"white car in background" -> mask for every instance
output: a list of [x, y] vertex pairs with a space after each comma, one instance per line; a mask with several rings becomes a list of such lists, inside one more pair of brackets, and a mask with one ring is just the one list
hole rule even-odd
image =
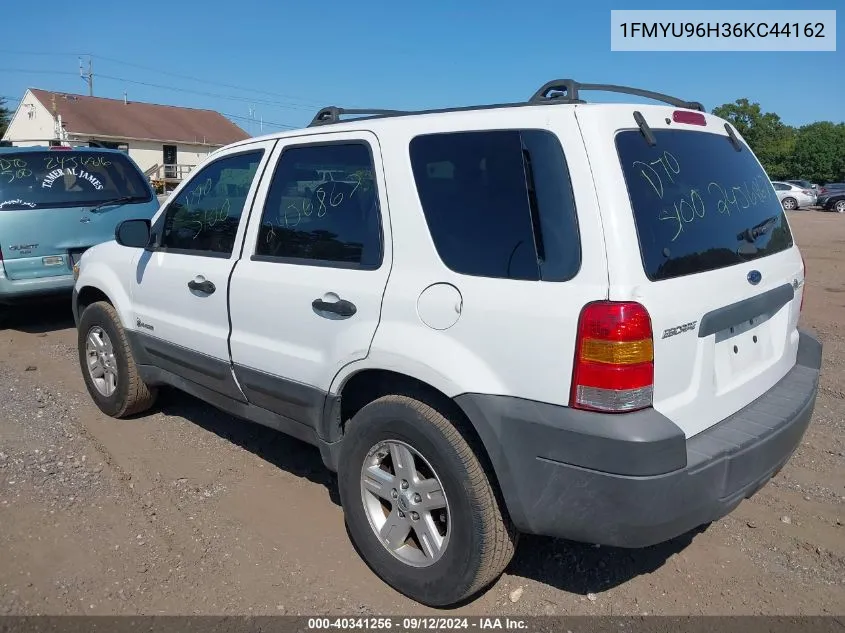
[[787, 182], [773, 181], [772, 184], [784, 210], [795, 210], [816, 205], [816, 194], [810, 189], [806, 189]]

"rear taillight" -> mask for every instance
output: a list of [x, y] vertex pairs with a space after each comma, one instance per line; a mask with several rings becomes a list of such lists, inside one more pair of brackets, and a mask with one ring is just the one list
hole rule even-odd
[[810, 190], [805, 189], [804, 188], [803, 193], [808, 196], [812, 196], [813, 194], [814, 193]]
[[654, 368], [653, 339], [650, 317], [646, 309], [639, 303], [600, 301], [586, 305], [580, 316], [576, 344], [570, 402], [572, 408], [610, 412], [624, 412], [636, 410], [652, 406]]

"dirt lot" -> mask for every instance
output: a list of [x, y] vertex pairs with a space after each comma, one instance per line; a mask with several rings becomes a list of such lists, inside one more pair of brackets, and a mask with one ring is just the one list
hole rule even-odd
[[[29, 614], [414, 614], [428, 611], [390, 590], [359, 560], [346, 535], [333, 479], [324, 471], [317, 450], [271, 431], [233, 419], [189, 397], [169, 392], [152, 415], [119, 422], [100, 415], [85, 391], [76, 360], [75, 334], [66, 304], [17, 314], [11, 328], [0, 332], [0, 613]], [[787, 467], [757, 495], [705, 531], [645, 550], [618, 550], [540, 538], [525, 538], [503, 579], [482, 596], [457, 611], [469, 614], [845, 614], [845, 294], [845, 216], [803, 210], [790, 215], [794, 230], [805, 255], [809, 276], [803, 323], [818, 332], [825, 344], [822, 389], [808, 435]]]

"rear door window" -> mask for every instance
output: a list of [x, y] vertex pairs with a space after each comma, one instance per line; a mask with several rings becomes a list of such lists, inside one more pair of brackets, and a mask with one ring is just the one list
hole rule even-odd
[[138, 168], [123, 153], [111, 152], [54, 150], [33, 152], [13, 152], [0, 154], [0, 210], [12, 210], [90, 206], [124, 197], [132, 198], [126, 202], [145, 202], [151, 200], [152, 194]]
[[263, 213], [255, 255], [258, 260], [370, 270], [379, 269], [383, 259], [383, 247], [380, 209], [371, 147], [363, 141], [350, 141], [289, 147], [283, 151], [274, 174]]
[[708, 271], [761, 258], [791, 248], [793, 240], [785, 215], [771, 182], [746, 144], [737, 152], [726, 135], [681, 130], [653, 130], [657, 145], [650, 146], [638, 130], [618, 132], [616, 143], [634, 215], [644, 269], [649, 279], [655, 281]]

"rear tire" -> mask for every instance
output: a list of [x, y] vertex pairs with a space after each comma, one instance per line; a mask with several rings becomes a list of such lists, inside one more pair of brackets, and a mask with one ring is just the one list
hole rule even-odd
[[126, 334], [115, 309], [109, 302], [101, 301], [87, 306], [80, 317], [78, 328], [78, 350], [80, 366], [87, 390], [100, 410], [111, 417], [120, 418], [143, 412], [154, 404], [157, 396], [157, 390], [146, 385], [140, 377]]
[[783, 210], [794, 210], [798, 208], [798, 204], [796, 199], [791, 197], [783, 198], [782, 204]]
[[[363, 559], [382, 580], [401, 593], [425, 605], [436, 607], [450, 606], [471, 597], [497, 580], [514, 555], [518, 535], [502, 508], [483, 466], [476, 453], [458, 429], [440, 412], [427, 404], [406, 396], [388, 395], [369, 403], [352, 418], [343, 441], [338, 474], [340, 496], [350, 537]], [[403, 449], [411, 468], [401, 467]], [[377, 480], [379, 493], [373, 493], [372, 482]], [[426, 512], [427, 499], [432, 507], [443, 508]], [[393, 524], [399, 537], [393, 537], [394, 531], [384, 527]], [[440, 493], [427, 492], [439, 487]], [[374, 467], [379, 476], [372, 478]]]
[[845, 213], [845, 200], [838, 200], [833, 206], [833, 210], [839, 213]]

